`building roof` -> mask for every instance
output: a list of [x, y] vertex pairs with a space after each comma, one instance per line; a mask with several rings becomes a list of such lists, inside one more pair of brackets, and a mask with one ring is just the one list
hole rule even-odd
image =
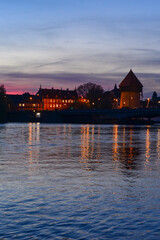
[[71, 91], [67, 89], [68, 90], [63, 90], [55, 89], [51, 88], [53, 89], [43, 89], [41, 87], [37, 93], [37, 95], [41, 96], [39, 97], [50, 98], [55, 98], [66, 99], [70, 99], [77, 98], [77, 94], [76, 91], [71, 90], [73, 91]]
[[8, 101], [14, 103], [12, 104], [17, 104], [23, 100], [24, 99], [23, 95], [17, 95], [11, 94], [7, 94], [6, 96]]
[[143, 86], [139, 80], [133, 72], [134, 71], [130, 70], [126, 77], [124, 79], [120, 84], [119, 86], [121, 91], [127, 91], [138, 92], [142, 92], [142, 90]]
[[25, 93], [21, 95], [7, 94], [6, 97], [7, 95], [7, 99], [8, 101], [13, 103], [16, 104], [23, 102], [39, 102], [40, 100], [40, 98], [39, 97], [34, 95], [30, 95], [29, 93]]

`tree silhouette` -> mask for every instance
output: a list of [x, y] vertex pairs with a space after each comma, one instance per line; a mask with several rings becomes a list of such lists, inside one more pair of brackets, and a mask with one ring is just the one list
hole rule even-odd
[[89, 83], [84, 84], [79, 86], [77, 89], [77, 93], [79, 97], [83, 97], [88, 99], [89, 101], [90, 107], [94, 108], [98, 108], [99, 106], [100, 101], [102, 96], [103, 96], [104, 91], [102, 87], [102, 86], [89, 82]]
[[154, 91], [152, 96], [152, 100], [155, 101], [157, 101], [157, 95], [156, 91]]
[[0, 89], [0, 121], [1, 123], [6, 121], [7, 119], [7, 106], [6, 95], [6, 91], [3, 84], [2, 86], [1, 84]]

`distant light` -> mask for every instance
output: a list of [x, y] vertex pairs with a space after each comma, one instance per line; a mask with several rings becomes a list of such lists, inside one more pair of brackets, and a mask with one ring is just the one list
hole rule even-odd
[[32, 97], [30, 97], [30, 100], [32, 100]]
[[37, 112], [36, 115], [37, 118], [40, 118], [41, 117], [41, 113], [39, 112]]

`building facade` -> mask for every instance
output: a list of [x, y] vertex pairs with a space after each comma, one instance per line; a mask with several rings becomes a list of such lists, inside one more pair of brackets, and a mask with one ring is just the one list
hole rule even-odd
[[27, 93], [20, 95], [7, 95], [8, 105], [9, 110], [12, 111], [46, 111], [63, 110], [70, 109], [72, 106], [77, 100], [77, 96], [76, 91], [65, 90], [53, 89], [44, 89], [40, 88], [36, 95], [31, 95]]
[[77, 95], [76, 91], [72, 91], [68, 89], [67, 90], [51, 89], [42, 89], [40, 86], [40, 88], [36, 95], [41, 100], [42, 104], [43, 111], [44, 110], [50, 111], [57, 110], [63, 110], [68, 109], [75, 103], [77, 99]]

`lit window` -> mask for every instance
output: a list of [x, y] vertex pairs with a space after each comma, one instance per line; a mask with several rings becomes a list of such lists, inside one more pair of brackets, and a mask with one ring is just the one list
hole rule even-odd
[[61, 103], [59, 106], [62, 107]]
[[30, 100], [32, 100], [32, 97], [30, 97]]
[[52, 99], [50, 99], [50, 102], [52, 102]]
[[123, 102], [124, 106], [126, 103], [127, 102]]
[[62, 100], [62, 103], [64, 103], [64, 100]]
[[21, 106], [21, 104], [18, 105]]
[[56, 104], [57, 109], [58, 108], [58, 104]]
[[33, 104], [33, 107], [35, 107], [35, 104]]
[[23, 108], [25, 105], [26, 104], [22, 104]]
[[52, 108], [52, 105], [49, 106]]
[[65, 103], [67, 103], [67, 100], [65, 100]]
[[53, 99], [53, 102], [55, 102], [55, 99]]
[[53, 104], [53, 107], [55, 107], [55, 104]]

